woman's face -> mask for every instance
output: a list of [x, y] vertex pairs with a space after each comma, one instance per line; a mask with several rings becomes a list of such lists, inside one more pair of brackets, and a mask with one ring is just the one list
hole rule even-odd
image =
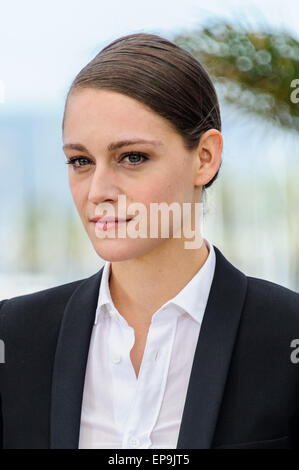
[[[146, 209], [148, 228], [150, 221], [150, 203], [170, 203], [198, 202], [200, 187], [194, 184], [198, 165], [198, 152], [185, 150], [182, 138], [167, 121], [138, 101], [120, 93], [108, 90], [87, 88], [75, 91], [68, 99], [64, 127], [64, 151], [68, 160], [76, 157], [80, 159], [75, 162], [76, 168], [69, 164], [69, 183], [74, 202], [87, 233], [98, 255], [105, 260], [118, 261], [136, 258], [147, 254], [152, 250], [166, 248], [175, 240], [171, 237], [167, 238], [132, 238], [128, 236], [121, 238], [98, 237], [95, 224], [90, 220], [100, 214], [96, 210], [109, 203], [115, 208], [115, 217], [119, 216], [118, 195], [125, 195], [127, 208], [131, 203], [142, 203]], [[126, 213], [127, 217], [133, 218], [132, 214]]]

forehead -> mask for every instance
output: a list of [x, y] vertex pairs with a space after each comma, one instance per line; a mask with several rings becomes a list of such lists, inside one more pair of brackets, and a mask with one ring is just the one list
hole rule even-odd
[[139, 133], [154, 138], [158, 136], [161, 138], [166, 138], [176, 133], [169, 122], [140, 101], [115, 91], [108, 90], [87, 88], [74, 91], [69, 97], [66, 108], [64, 126], [64, 138], [79, 137], [79, 136], [86, 137], [95, 133], [102, 136], [117, 132], [127, 134], [131, 132], [135, 135]]

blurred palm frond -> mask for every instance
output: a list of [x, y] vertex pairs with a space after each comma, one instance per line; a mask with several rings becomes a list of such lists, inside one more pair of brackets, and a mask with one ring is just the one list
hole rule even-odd
[[283, 127], [299, 130], [299, 42], [289, 32], [254, 31], [249, 28], [234, 26], [224, 21], [217, 20], [215, 23], [187, 34], [176, 35], [173, 41], [194, 55], [203, 64], [213, 79], [219, 97], [230, 103], [271, 120]]

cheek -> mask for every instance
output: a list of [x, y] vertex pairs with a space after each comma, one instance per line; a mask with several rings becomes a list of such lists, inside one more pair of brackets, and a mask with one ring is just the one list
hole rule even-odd
[[69, 184], [72, 196], [76, 207], [79, 212], [81, 212], [87, 200], [88, 190], [88, 185], [86, 182], [80, 181], [70, 175], [69, 178]]
[[134, 193], [130, 192], [130, 200], [136, 202], [136, 201], [141, 202], [148, 207], [151, 202], [159, 202], [168, 201], [171, 199], [172, 189], [172, 185], [169, 179], [159, 175], [154, 178], [155, 179], [149, 180], [147, 179], [141, 187], [139, 188], [134, 187]]
[[[184, 169], [180, 169], [183, 171], [176, 171], [171, 173], [168, 171], [155, 177], [155, 179], [151, 182], [146, 182], [140, 190], [141, 201], [147, 205], [151, 202], [166, 202], [170, 203], [175, 201], [180, 202], [185, 201], [185, 199], [189, 200], [191, 187], [190, 182], [191, 181], [189, 175], [184, 173]], [[136, 200], [137, 196], [135, 192], [133, 200]]]

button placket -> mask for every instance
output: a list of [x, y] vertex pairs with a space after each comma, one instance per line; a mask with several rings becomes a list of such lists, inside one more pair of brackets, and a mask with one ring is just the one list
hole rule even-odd
[[[177, 321], [177, 316], [172, 316], [171, 321], [167, 322], [163, 321], [156, 321], [155, 325], [151, 325], [144, 354], [147, 352], [151, 360], [144, 361], [143, 366], [140, 370], [140, 374], [138, 378], [135, 401], [126, 426], [126, 435], [134, 437], [143, 435], [148, 442], [151, 433], [158, 416], [165, 389], [172, 348], [176, 331]], [[153, 365], [152, 359], [155, 359], [155, 367], [157, 367], [157, 373], [162, 379], [159, 385], [151, 382], [151, 368]], [[149, 444], [142, 439], [141, 449]], [[139, 418], [142, 413], [145, 413], [142, 423]], [[149, 389], [148, 393], [144, 393], [146, 389]], [[127, 442], [130, 447], [130, 438]], [[166, 348], [160, 346], [166, 344]], [[151, 409], [151, 412], [143, 411]], [[160, 358], [156, 361], [156, 356]]]
[[[132, 344], [134, 340], [134, 333], [133, 329], [119, 319], [120, 321], [111, 321], [111, 330], [113, 341], [110, 345], [111, 368], [113, 389], [115, 400], [113, 404], [115, 423], [120, 432], [124, 432], [127, 420], [130, 414], [131, 407], [134, 405], [135, 391], [136, 384], [135, 379], [132, 375], [129, 366], [129, 348]], [[112, 357], [114, 358], [115, 362], [112, 362]], [[121, 359], [119, 362], [119, 355]]]
[[151, 374], [150, 371], [153, 364], [152, 360], [156, 355], [158, 351], [158, 347], [160, 343], [157, 334], [160, 328], [159, 325], [151, 325], [148, 333], [147, 340], [139, 373], [138, 379], [136, 382], [135, 398], [132, 404], [126, 425], [124, 440], [124, 449], [126, 445], [131, 448], [146, 448], [151, 444], [150, 435], [150, 431], [147, 424], [144, 428], [144, 423], [137, 419], [141, 412], [143, 400], [140, 400], [140, 396], [144, 395], [146, 386], [151, 386], [150, 379]]

